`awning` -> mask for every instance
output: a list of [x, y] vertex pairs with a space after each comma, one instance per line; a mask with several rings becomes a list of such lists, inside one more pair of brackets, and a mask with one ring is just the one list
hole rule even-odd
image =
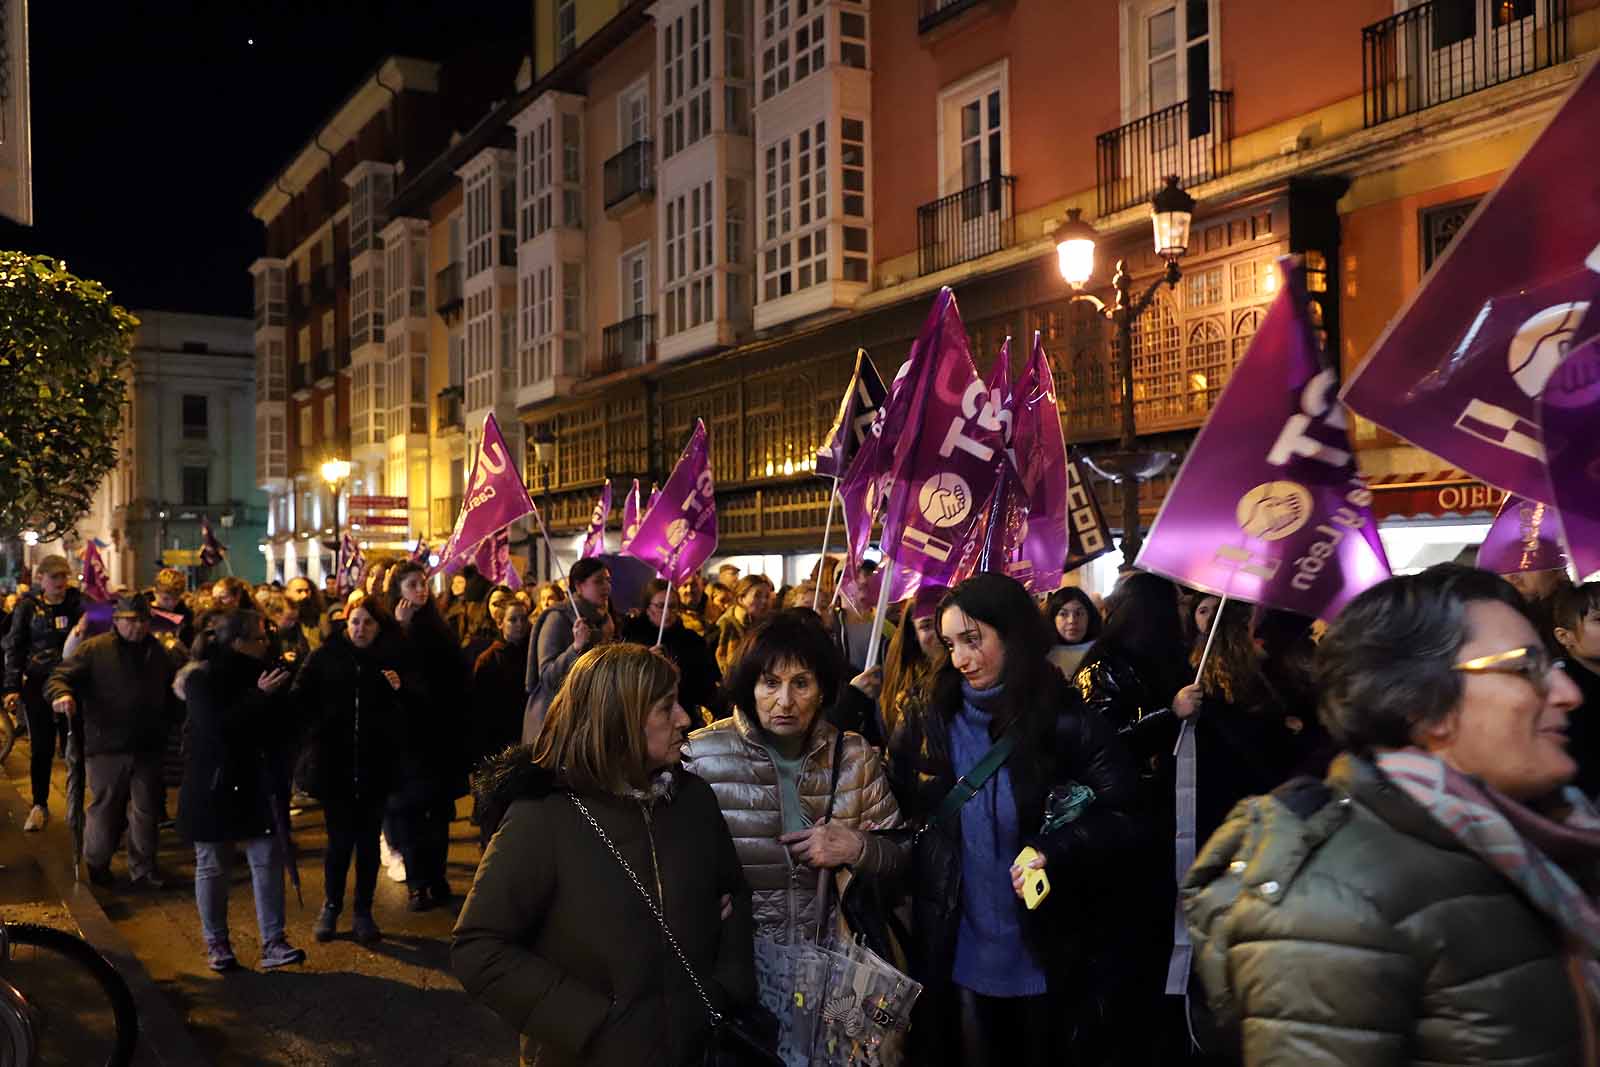
[[1407, 446], [1403, 447], [1363, 450], [1358, 453], [1358, 463], [1367, 476], [1374, 496], [1373, 511], [1378, 520], [1493, 516], [1505, 498], [1506, 493], [1475, 478], [1466, 472], [1452, 467], [1423, 450]]

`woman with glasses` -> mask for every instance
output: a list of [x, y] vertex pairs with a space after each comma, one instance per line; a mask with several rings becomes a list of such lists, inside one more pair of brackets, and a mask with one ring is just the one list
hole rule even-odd
[[1379, 583], [1351, 602], [1329, 629], [1316, 654], [1321, 718], [1344, 749], [1324, 783], [1302, 778], [1239, 808], [1205, 847], [1182, 888], [1196, 964], [1225, 1039], [1246, 1064], [1511, 1064], [1529, 1067], [1593, 1063], [1600, 978], [1600, 909], [1593, 892], [1600, 869], [1600, 815], [1569, 783], [1577, 768], [1566, 750], [1568, 718], [1580, 699], [1576, 687], [1547, 652], [1520, 596], [1506, 581], [1485, 571], [1449, 565]]

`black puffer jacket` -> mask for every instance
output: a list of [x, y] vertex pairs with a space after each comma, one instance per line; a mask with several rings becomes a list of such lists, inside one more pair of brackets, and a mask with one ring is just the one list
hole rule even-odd
[[[239, 840], [272, 835], [285, 823], [289, 762], [296, 731], [287, 686], [269, 696], [256, 684], [270, 664], [226, 649], [208, 663], [199, 664], [188, 672], [184, 682], [188, 713], [187, 751], [179, 804], [179, 827], [188, 840], [202, 842]], [[273, 805], [285, 806], [276, 818]]]
[[20, 599], [12, 615], [4, 644], [4, 677], [0, 690], [7, 693], [21, 691], [25, 678], [42, 687], [62, 658], [62, 647], [83, 613], [84, 603], [78, 589], [69, 586], [60, 605], [48, 605], [35, 593]]
[[[296, 785], [327, 803], [349, 803], [359, 798], [373, 802], [386, 798], [394, 783], [397, 762], [404, 749], [409, 710], [427, 706], [420, 676], [400, 664], [400, 648], [383, 636], [366, 650], [356, 648], [342, 630], [313, 652], [295, 678], [291, 692], [306, 731], [301, 761], [296, 773]], [[381, 672], [386, 669], [396, 670], [403, 682], [399, 691], [393, 690]]]
[[[1053, 893], [1035, 912], [1016, 901], [1024, 935], [1047, 973], [1053, 990], [1085, 981], [1103, 947], [1088, 907], [1104, 888], [1099, 876], [1112, 866], [1111, 858], [1134, 845], [1138, 830], [1131, 815], [1138, 779], [1130, 757], [1105, 720], [1090, 712], [1058, 674], [1054, 692], [1040, 695], [1049, 712], [1040, 716], [1038, 733], [1022, 739], [1007, 765], [1025, 842], [1045, 855]], [[961, 907], [962, 859], [960, 816], [916, 837], [912, 883], [917, 977], [930, 984], [949, 982]], [[933, 705], [917, 709], [900, 724], [890, 745], [891, 773], [903, 814], [918, 826], [935, 813], [955, 782], [948, 725], [958, 708]], [[1050, 789], [1070, 781], [1087, 786], [1095, 792], [1094, 802], [1078, 819], [1049, 834], [1038, 833]]]
[[140, 642], [128, 642], [114, 631], [90, 638], [52, 672], [45, 687], [45, 699], [52, 704], [63, 696], [73, 696], [83, 728], [84, 755], [155, 753], [164, 749], [170, 728], [178, 718], [176, 698], [170, 687], [176, 668], [172, 658], [155, 638], [148, 635]]

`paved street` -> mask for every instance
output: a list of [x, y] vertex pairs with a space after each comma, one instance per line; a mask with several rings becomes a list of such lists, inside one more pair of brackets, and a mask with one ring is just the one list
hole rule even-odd
[[[192, 891], [193, 855], [170, 829], [161, 833], [161, 863], [168, 888], [159, 892], [95, 889], [96, 901], [178, 1015], [205, 1062], [241, 1067], [327, 1067], [404, 1061], [408, 1067], [471, 1067], [512, 1064], [516, 1059], [515, 1036], [489, 1012], [469, 1002], [448, 970], [448, 937], [454, 910], [409, 914], [404, 889], [381, 873], [375, 915], [386, 938], [369, 950], [348, 939], [348, 900], [339, 938], [327, 945], [314, 943], [310, 930], [322, 898], [321, 859], [325, 839], [319, 810], [310, 810], [294, 818], [305, 904], [299, 908], [290, 889], [288, 939], [309, 953], [307, 964], [267, 974], [253, 968], [260, 949], [246, 865], [236, 864], [230, 903], [231, 941], [245, 969], [223, 977], [208, 970]], [[40, 864], [70, 865], [70, 837], [65, 826], [64, 767], [58, 760], [51, 823], [46, 833], [22, 838], [22, 850]], [[452, 829], [451, 882], [460, 893], [467, 889], [476, 858], [475, 829], [466, 818], [467, 801]], [[65, 909], [48, 902], [21, 906], [17, 880], [7, 877], [5, 918], [64, 922]], [[24, 738], [3, 765], [7, 787], [26, 797], [28, 742]], [[123, 884], [126, 871], [120, 855], [112, 869]], [[22, 837], [15, 822], [0, 833]], [[169, 804], [176, 809], [176, 790], [169, 792]]]

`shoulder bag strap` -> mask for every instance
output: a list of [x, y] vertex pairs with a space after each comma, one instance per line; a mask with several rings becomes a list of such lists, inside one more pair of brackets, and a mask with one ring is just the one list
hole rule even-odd
[[959, 811], [987, 782], [1004, 763], [1015, 748], [1017, 727], [1013, 725], [999, 738], [971, 771], [960, 777], [953, 788], [945, 797], [930, 821], [930, 825], [945, 822], [954, 817]]
[[844, 729], [838, 729], [832, 751], [832, 760], [828, 798], [821, 822], [827, 822], [831, 817], [835, 805], [836, 793], [840, 777], [845, 734]]
[[625, 872], [660, 927], [675, 955], [688, 976], [705, 1008], [714, 1029], [721, 1026], [723, 1018], [713, 1005], [694, 968], [690, 964], [667, 923], [659, 906], [624, 858], [609, 836], [599, 824], [581, 799], [574, 794], [568, 792], [567, 797], [582, 815]]

